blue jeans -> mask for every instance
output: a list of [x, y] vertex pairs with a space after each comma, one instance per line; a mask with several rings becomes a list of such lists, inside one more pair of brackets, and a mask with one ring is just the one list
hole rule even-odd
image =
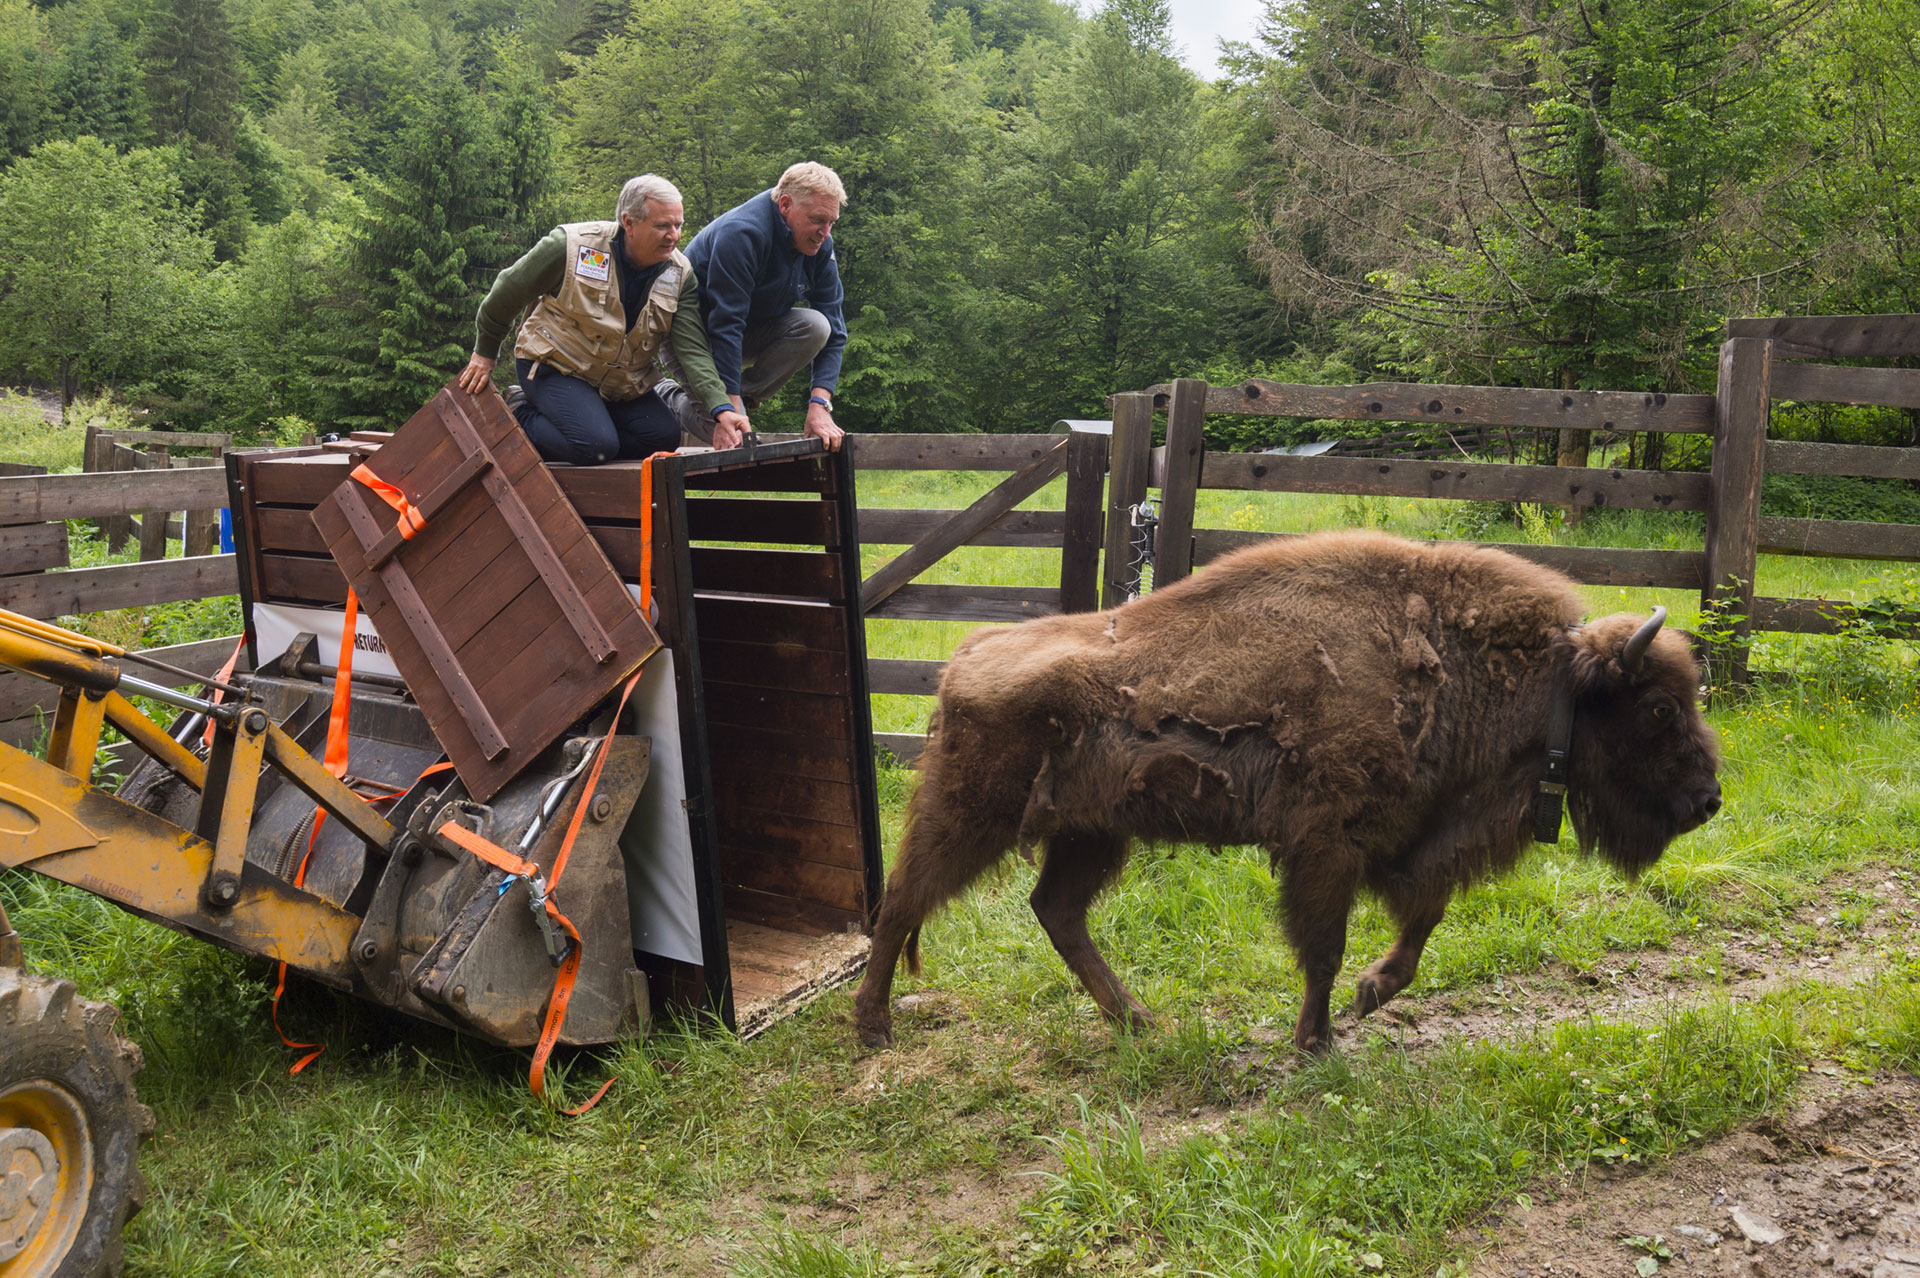
[[688, 397], [675, 383], [665, 382], [636, 399], [607, 402], [589, 382], [544, 368], [534, 377], [532, 360], [515, 359], [516, 376], [526, 399], [514, 409], [516, 418], [544, 461], [590, 466], [615, 459], [637, 459], [678, 447], [683, 423], [676, 399]]

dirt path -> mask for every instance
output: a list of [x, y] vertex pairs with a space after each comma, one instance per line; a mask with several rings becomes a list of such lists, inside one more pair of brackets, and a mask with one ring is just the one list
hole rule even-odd
[[1486, 1245], [1469, 1272], [1476, 1278], [1602, 1278], [1659, 1273], [1772, 1278], [1829, 1273], [1867, 1278], [1920, 1278], [1920, 1080], [1910, 1075], [1862, 1080], [1828, 1064], [1804, 1102], [1789, 1114], [1701, 1146], [1649, 1172], [1624, 1174], [1598, 1169], [1564, 1186], [1554, 1201], [1510, 1208], [1463, 1235], [1463, 1243]]

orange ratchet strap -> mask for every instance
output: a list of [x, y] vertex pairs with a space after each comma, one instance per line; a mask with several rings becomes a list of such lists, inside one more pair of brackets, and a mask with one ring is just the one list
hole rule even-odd
[[350, 477], [370, 489], [398, 513], [398, 527], [404, 540], [412, 540], [426, 524], [426, 519], [408, 500], [400, 489], [375, 475], [363, 462], [350, 473]]
[[[438, 833], [492, 866], [525, 879], [532, 891], [545, 891], [541, 902], [548, 917], [562, 929], [574, 944], [561, 962], [529, 1072], [529, 1088], [538, 1099], [546, 1100], [545, 1068], [563, 1024], [579, 968], [583, 944], [577, 929], [555, 905], [552, 898], [565, 870], [570, 853], [606, 759], [608, 743], [617, 730], [622, 712], [645, 667], [628, 678], [605, 737], [601, 740], [564, 837], [543, 888], [540, 883], [540, 867], [450, 821], [439, 827]], [[598, 1103], [614, 1083], [610, 1077], [590, 1098], [575, 1108], [562, 1108], [557, 1101], [551, 1103], [569, 1116], [582, 1115]]]
[[[344, 621], [323, 763], [325, 770], [337, 779], [344, 779], [347, 773], [349, 737], [348, 727], [351, 693], [351, 672], [357, 626], [357, 596], [350, 587], [345, 603]], [[283, 960], [279, 966], [276, 985], [271, 1002], [271, 1021], [284, 1044], [297, 1050], [312, 1049], [289, 1068], [289, 1074], [297, 1074], [326, 1050], [324, 1044], [295, 1042], [288, 1037], [278, 1024], [278, 1009], [286, 984], [288, 964]], [[313, 851], [326, 816], [325, 808], [316, 806], [308, 843], [294, 878], [295, 887], [303, 886]]]

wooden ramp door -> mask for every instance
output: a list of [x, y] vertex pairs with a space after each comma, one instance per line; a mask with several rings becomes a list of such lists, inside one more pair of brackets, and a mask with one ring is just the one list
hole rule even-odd
[[[498, 396], [469, 397], [450, 383], [312, 512], [328, 550], [353, 588], [470, 793], [484, 803], [575, 721], [599, 703], [659, 647], [658, 637]], [[393, 486], [418, 518], [418, 532], [407, 538], [404, 518], [369, 478]]]

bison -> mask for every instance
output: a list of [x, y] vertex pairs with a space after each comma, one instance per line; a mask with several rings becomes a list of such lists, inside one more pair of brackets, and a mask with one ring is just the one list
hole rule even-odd
[[1562, 788], [1581, 844], [1632, 877], [1655, 861], [1671, 839], [1704, 823], [1720, 806], [1717, 738], [1697, 707], [1698, 672], [1685, 638], [1651, 619], [1615, 614], [1581, 625], [1582, 600], [1561, 574], [1497, 550], [1348, 531], [1267, 542], [1226, 556], [1205, 571], [1111, 611], [1050, 617], [970, 634], [947, 665], [902, 843], [876, 919], [870, 963], [854, 1004], [859, 1037], [870, 1047], [891, 1042], [890, 987], [902, 949], [917, 974], [919, 929], [931, 913], [1015, 847], [1045, 846], [1031, 905], [1062, 959], [1112, 1022], [1148, 1025], [1149, 1015], [1095, 949], [1085, 923], [1090, 902], [1121, 872], [1131, 840], [1263, 845], [1281, 885], [1283, 923], [1306, 983], [1293, 1041], [1304, 1052], [1330, 1046], [1330, 990], [1343, 961], [1349, 910], [1362, 887], [1384, 901], [1400, 929], [1393, 947], [1359, 976], [1352, 1014], [1367, 1015], [1407, 986], [1454, 889], [1512, 868], [1545, 814], [1545, 838], [1557, 837]]

